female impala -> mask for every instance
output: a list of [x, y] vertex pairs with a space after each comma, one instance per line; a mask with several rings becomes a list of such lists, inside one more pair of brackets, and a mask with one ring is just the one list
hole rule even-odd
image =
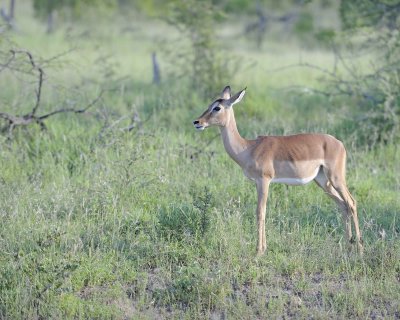
[[222, 98], [215, 100], [199, 118], [192, 123], [199, 131], [213, 125], [219, 126], [226, 151], [235, 162], [239, 164], [248, 178], [256, 183], [258, 195], [257, 215], [258, 225], [258, 237], [257, 254], [263, 254], [266, 249], [265, 224], [265, 214], [269, 185], [272, 182], [294, 185], [304, 185], [314, 180], [337, 204], [342, 212], [348, 241], [354, 242], [352, 237], [351, 216], [353, 220], [359, 252], [362, 252], [362, 242], [357, 215], [356, 204], [346, 185], [345, 176], [346, 151], [341, 141], [327, 134], [301, 134], [286, 136], [260, 136], [253, 140], [243, 139], [238, 132], [232, 106], [241, 101], [245, 93], [245, 89], [231, 96], [231, 90], [228, 85], [222, 92]]

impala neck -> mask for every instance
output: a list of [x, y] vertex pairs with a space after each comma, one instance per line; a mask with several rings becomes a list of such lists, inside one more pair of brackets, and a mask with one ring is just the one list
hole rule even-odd
[[249, 143], [246, 139], [242, 138], [238, 131], [234, 115], [233, 108], [227, 121], [225, 126], [221, 126], [220, 128], [224, 146], [228, 154], [240, 165], [241, 161], [241, 156], [247, 148]]

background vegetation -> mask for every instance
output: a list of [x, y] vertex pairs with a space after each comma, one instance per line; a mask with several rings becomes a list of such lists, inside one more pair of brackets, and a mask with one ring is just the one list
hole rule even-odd
[[[395, 1], [279, 1], [201, 1], [188, 0], [154, 1], [17, 1], [4, 1], [0, 31], [0, 277], [0, 319], [50, 319], [259, 318], [344, 318], [400, 319], [400, 246], [399, 57], [399, 3]], [[245, 100], [235, 107], [240, 133], [249, 139], [260, 134], [289, 134], [299, 132], [327, 132], [343, 140], [348, 150], [348, 184], [356, 199], [365, 245], [364, 257], [347, 252], [341, 218], [333, 202], [313, 184], [301, 188], [272, 185], [266, 222], [268, 250], [264, 256], [256, 258], [256, 191], [225, 152], [216, 129], [196, 133], [191, 123], [227, 83], [235, 90], [248, 86]], [[153, 70], [158, 73], [159, 81], [154, 81]]]

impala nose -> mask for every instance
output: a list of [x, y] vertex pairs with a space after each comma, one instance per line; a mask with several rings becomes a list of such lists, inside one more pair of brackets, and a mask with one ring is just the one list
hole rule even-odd
[[196, 120], [194, 121], [193, 122], [194, 126], [195, 125], [199, 124], [199, 122], [200, 121]]

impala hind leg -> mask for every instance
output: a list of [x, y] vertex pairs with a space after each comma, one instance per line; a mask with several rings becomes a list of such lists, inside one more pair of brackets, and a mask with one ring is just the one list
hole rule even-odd
[[[359, 224], [357, 210], [356, 202], [349, 191], [346, 182], [344, 172], [339, 172], [339, 174], [333, 174], [327, 170], [326, 174], [329, 180], [333, 187], [344, 201], [347, 209], [353, 220], [354, 227], [356, 235], [356, 240], [360, 253], [362, 253], [363, 249], [361, 233], [359, 228]], [[351, 243], [355, 240], [351, 239]]]
[[342, 213], [342, 216], [345, 227], [345, 232], [347, 240], [350, 244], [352, 238], [351, 219], [351, 215], [343, 199], [335, 189], [325, 174], [322, 167], [314, 180], [317, 184], [320, 187], [324, 190], [326, 194], [334, 200]]

